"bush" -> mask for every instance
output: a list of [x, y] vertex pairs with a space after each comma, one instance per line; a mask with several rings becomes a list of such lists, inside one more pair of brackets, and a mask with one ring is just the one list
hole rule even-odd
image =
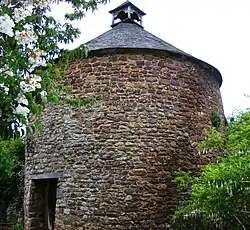
[[21, 138], [13, 138], [9, 139], [0, 141], [0, 173], [1, 171], [0, 178], [0, 198], [1, 196], [0, 205], [0, 222], [9, 223], [15, 223], [22, 213], [23, 194], [24, 184], [23, 185], [24, 180], [23, 175], [24, 177], [24, 145], [22, 142]]
[[217, 163], [210, 164], [206, 166], [198, 177], [194, 177], [189, 172], [178, 171], [177, 176], [174, 181], [178, 184], [178, 188], [181, 190], [185, 189], [189, 191], [190, 196], [188, 200], [180, 209], [176, 211], [173, 220], [174, 226], [178, 229], [240, 229], [250, 229], [250, 112], [248, 111], [238, 115], [229, 122], [225, 131], [225, 135], [221, 135], [214, 129], [208, 132], [209, 138], [201, 143], [200, 147], [209, 151], [218, 150], [218, 149], [228, 156], [218, 158]]

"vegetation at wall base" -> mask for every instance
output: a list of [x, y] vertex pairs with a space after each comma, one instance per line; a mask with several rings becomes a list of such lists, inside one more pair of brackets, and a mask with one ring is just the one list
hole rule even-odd
[[17, 224], [13, 226], [12, 230], [24, 230], [24, 226], [21, 224]]
[[[22, 139], [19, 137], [13, 137], [5, 140], [0, 140], [0, 162], [1, 160], [0, 169], [1, 174], [0, 179], [0, 198], [1, 196], [0, 205], [0, 223], [14, 223], [20, 218], [22, 218], [23, 197], [24, 187], [24, 145]], [[6, 163], [6, 165], [3, 164]]]
[[177, 229], [220, 229], [245, 230], [250, 229], [250, 111], [240, 113], [231, 119], [225, 128], [225, 133], [222, 134], [214, 128], [207, 132], [209, 136], [207, 140], [200, 143], [200, 148], [209, 151], [223, 151], [224, 157], [218, 157], [217, 162], [205, 166], [199, 176], [193, 176], [188, 172], [178, 171], [177, 176], [174, 181], [178, 184], [178, 189], [189, 193], [189, 198], [181, 205], [180, 209], [175, 212], [173, 219], [173, 226]]

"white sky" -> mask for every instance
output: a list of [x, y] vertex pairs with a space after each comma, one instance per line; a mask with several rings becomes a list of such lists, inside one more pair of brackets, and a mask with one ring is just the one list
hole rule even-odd
[[[250, 0], [150, 0], [132, 0], [130, 1], [147, 14], [143, 19], [144, 29], [182, 50], [214, 66], [221, 72], [223, 79], [223, 83], [221, 89], [225, 113], [228, 117], [235, 109], [242, 108], [240, 109], [250, 108], [250, 100], [243, 95], [250, 94], [250, 14]], [[108, 5], [100, 5], [98, 10], [93, 13], [89, 12], [83, 20], [73, 24], [82, 30], [82, 36], [72, 44], [65, 47], [69, 48], [74, 48], [94, 38], [110, 29], [111, 21], [112, 18], [108, 11], [115, 8], [126, 0], [112, 0]], [[60, 5], [53, 5], [51, 13], [59, 20], [63, 20], [64, 14], [70, 10], [70, 5], [61, 3]]]

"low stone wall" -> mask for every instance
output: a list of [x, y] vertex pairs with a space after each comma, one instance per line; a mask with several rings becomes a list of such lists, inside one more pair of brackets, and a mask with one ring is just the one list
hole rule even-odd
[[176, 190], [175, 186], [172, 182], [175, 170], [181, 167], [186, 170], [199, 171], [202, 166], [214, 159], [214, 155], [198, 153], [197, 145], [203, 138], [203, 131], [211, 125], [211, 113], [216, 110], [224, 118], [218, 80], [196, 64], [176, 58], [164, 56], [125, 54], [114, 55], [90, 58], [82, 61], [73, 62], [65, 72], [65, 84], [73, 86], [73, 95], [77, 98], [93, 97], [99, 99], [99, 103], [90, 108], [73, 108], [69, 106], [57, 105], [48, 105], [42, 117], [44, 128], [42, 132], [37, 134], [28, 142], [26, 154], [26, 229], [32, 229], [32, 222], [34, 218], [29, 208], [32, 197], [31, 174], [62, 172], [64, 176], [58, 180], [58, 192], [55, 223], [56, 229], [122, 229], [166, 229], [169, 223], [169, 219], [178, 203], [183, 197]]

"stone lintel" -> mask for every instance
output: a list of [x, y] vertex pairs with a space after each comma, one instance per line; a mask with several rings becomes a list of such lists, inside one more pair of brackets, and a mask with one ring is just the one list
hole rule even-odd
[[32, 174], [31, 177], [32, 180], [36, 180], [51, 179], [56, 179], [63, 178], [63, 172], [56, 172], [54, 173], [50, 173], [36, 174]]

